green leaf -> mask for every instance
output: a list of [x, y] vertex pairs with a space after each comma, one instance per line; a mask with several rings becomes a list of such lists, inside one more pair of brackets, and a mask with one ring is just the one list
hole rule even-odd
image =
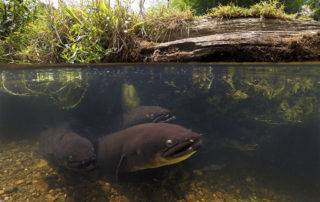
[[82, 24], [82, 21], [69, 9], [65, 3], [62, 3], [63, 7], [62, 7], [64, 10], [65, 11], [74, 19], [77, 23]]

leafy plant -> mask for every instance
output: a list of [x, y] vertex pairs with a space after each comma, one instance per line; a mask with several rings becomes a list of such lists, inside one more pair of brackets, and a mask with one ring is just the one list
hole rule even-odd
[[284, 5], [279, 3], [279, 1], [275, 0], [270, 0], [268, 1], [263, 1], [252, 6], [249, 9], [236, 6], [234, 3], [230, 3], [230, 4], [226, 6], [220, 5], [216, 8], [211, 9], [211, 11], [206, 15], [217, 17], [227, 18], [246, 17], [251, 16], [249, 17], [271, 18], [290, 19], [294, 19], [295, 15], [288, 15], [284, 10]]
[[188, 6], [183, 10], [171, 8], [167, 8], [163, 5], [159, 5], [161, 6], [151, 8], [147, 13], [144, 19], [142, 24], [138, 27], [138, 31], [140, 31], [140, 36], [148, 40], [154, 41], [158, 41], [160, 37], [163, 39], [167, 38], [170, 39], [170, 35], [174, 32], [188, 32], [189, 25], [188, 22], [194, 19], [192, 12]]
[[36, 15], [36, 0], [2, 0], [0, 3], [0, 40], [2, 39], [9, 34], [14, 32], [24, 25], [31, 21]]
[[312, 10], [313, 11], [312, 16], [314, 19], [319, 21], [320, 19], [320, 2], [317, 0], [309, 0], [308, 3], [308, 4]]

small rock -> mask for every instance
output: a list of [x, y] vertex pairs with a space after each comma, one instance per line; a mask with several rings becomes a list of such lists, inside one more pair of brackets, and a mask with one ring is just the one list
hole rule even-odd
[[49, 202], [54, 202], [56, 199], [57, 198], [51, 195], [52, 194], [47, 194], [46, 196]]
[[195, 196], [192, 194], [186, 194], [185, 196], [185, 200], [188, 202], [194, 202], [195, 200]]
[[40, 161], [36, 166], [38, 168], [42, 168], [48, 165], [48, 162], [46, 160], [42, 159]]
[[111, 184], [107, 182], [103, 184], [102, 185], [102, 190], [107, 193], [109, 193], [111, 189]]
[[199, 189], [198, 193], [201, 197], [202, 196], [204, 195], [202, 191], [200, 190]]
[[118, 193], [116, 189], [112, 188], [111, 187], [111, 192], [110, 190], [111, 194], [117, 195]]
[[4, 194], [5, 193], [4, 190], [0, 190], [0, 195]]
[[39, 181], [33, 184], [33, 186], [36, 191], [43, 192], [47, 192], [49, 188], [49, 184], [42, 180], [40, 181]]
[[24, 180], [22, 179], [18, 180], [14, 183], [17, 185], [21, 185], [20, 184], [24, 183]]
[[213, 195], [213, 199], [212, 202], [224, 202], [223, 195], [222, 193], [218, 191], [218, 192], [213, 193], [212, 197]]

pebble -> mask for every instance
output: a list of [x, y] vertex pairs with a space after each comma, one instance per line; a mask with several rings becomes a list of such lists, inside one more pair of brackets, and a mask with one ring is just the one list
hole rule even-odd
[[212, 198], [219, 199], [223, 198], [223, 194], [221, 192], [218, 191], [214, 193], [213, 194], [212, 196], [214, 197]]
[[17, 185], [21, 185], [20, 184], [24, 183], [24, 180], [22, 179], [18, 180], [14, 183]]
[[110, 192], [111, 188], [111, 184], [107, 182], [103, 184], [102, 187], [103, 191], [107, 192], [106, 193]]
[[[0, 172], [6, 179], [0, 181], [0, 202], [13, 201], [27, 201], [27, 197], [31, 201], [48, 201], [52, 202], [64, 200], [67, 202], [76, 202], [75, 196], [68, 196], [72, 187], [64, 184], [64, 179], [55, 177], [51, 178], [50, 185], [57, 188], [50, 190], [49, 184], [44, 180], [46, 175], [50, 175], [61, 176], [55, 169], [51, 168], [46, 160], [41, 159], [37, 157], [32, 160], [28, 159], [26, 155], [22, 156], [17, 162], [17, 157], [12, 157], [14, 153], [9, 157], [12, 162], [12, 166], [5, 169]], [[189, 189], [189, 193], [185, 193], [184, 197], [181, 201], [191, 202], [200, 201], [198, 202], [206, 201], [219, 202], [240, 200], [240, 198], [250, 192], [249, 199], [253, 201], [282, 201], [283, 195], [277, 195], [270, 190], [260, 186], [256, 178], [247, 174], [236, 179], [246, 188], [239, 187], [240, 184], [232, 185], [233, 178], [227, 175], [219, 177], [220, 173], [207, 171], [214, 171], [215, 167], [211, 166], [210, 169], [195, 169], [190, 172], [184, 172], [179, 175], [179, 179], [184, 181], [182, 183], [176, 180], [179, 190], [185, 191]], [[103, 191], [103, 193], [91, 193], [87, 197], [98, 201], [108, 201], [106, 200], [128, 202], [129, 200], [126, 196], [122, 195], [122, 191], [112, 188], [112, 185], [108, 182], [102, 180], [97, 182], [95, 181], [87, 187], [95, 187], [98, 185]], [[143, 186], [138, 186], [128, 190], [128, 193], [136, 192], [135, 201], [144, 201]], [[164, 189], [159, 191], [162, 195], [164, 200], [168, 201], [175, 200], [170, 191]], [[211, 183], [206, 180], [207, 174], [216, 177], [218, 182], [222, 184], [216, 183], [210, 186], [210, 191], [207, 191], [208, 186]], [[152, 180], [158, 184], [162, 184], [168, 181], [163, 181], [160, 177]], [[170, 174], [170, 180], [175, 181], [175, 171]], [[0, 155], [0, 168], [6, 161]], [[224, 188], [233, 193], [220, 192]], [[17, 164], [25, 166], [18, 169]], [[199, 180], [193, 180], [194, 177]], [[75, 190], [78, 188], [75, 185]], [[13, 174], [11, 177], [9, 173]], [[230, 186], [232, 189], [228, 189]]]
[[48, 162], [45, 160], [41, 159], [40, 162], [35, 166], [38, 168], [42, 168], [48, 165]]
[[47, 194], [46, 196], [49, 202], [54, 202], [56, 199], [57, 198], [51, 195], [52, 194]]
[[43, 192], [47, 192], [49, 188], [49, 184], [42, 180], [40, 181], [39, 181], [33, 184], [33, 186], [36, 191]]
[[192, 194], [186, 194], [185, 196], [185, 200], [188, 202], [194, 202], [195, 200], [195, 196]]

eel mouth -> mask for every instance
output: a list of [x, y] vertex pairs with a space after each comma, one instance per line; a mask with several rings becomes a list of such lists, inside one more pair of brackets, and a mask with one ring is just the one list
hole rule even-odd
[[67, 164], [68, 167], [73, 170], [88, 170], [86, 171], [94, 169], [96, 166], [96, 158], [95, 156], [90, 159], [79, 161], [68, 161]]
[[170, 113], [167, 113], [161, 114], [155, 117], [152, 122], [155, 123], [167, 123], [172, 121], [176, 119], [176, 118], [173, 114], [169, 112]]
[[168, 149], [163, 153], [163, 157], [167, 159], [173, 159], [188, 155], [197, 151], [200, 147], [202, 143], [202, 141], [199, 136], [195, 137], [189, 138], [188, 139], [182, 142], [180, 142], [174, 145]]

